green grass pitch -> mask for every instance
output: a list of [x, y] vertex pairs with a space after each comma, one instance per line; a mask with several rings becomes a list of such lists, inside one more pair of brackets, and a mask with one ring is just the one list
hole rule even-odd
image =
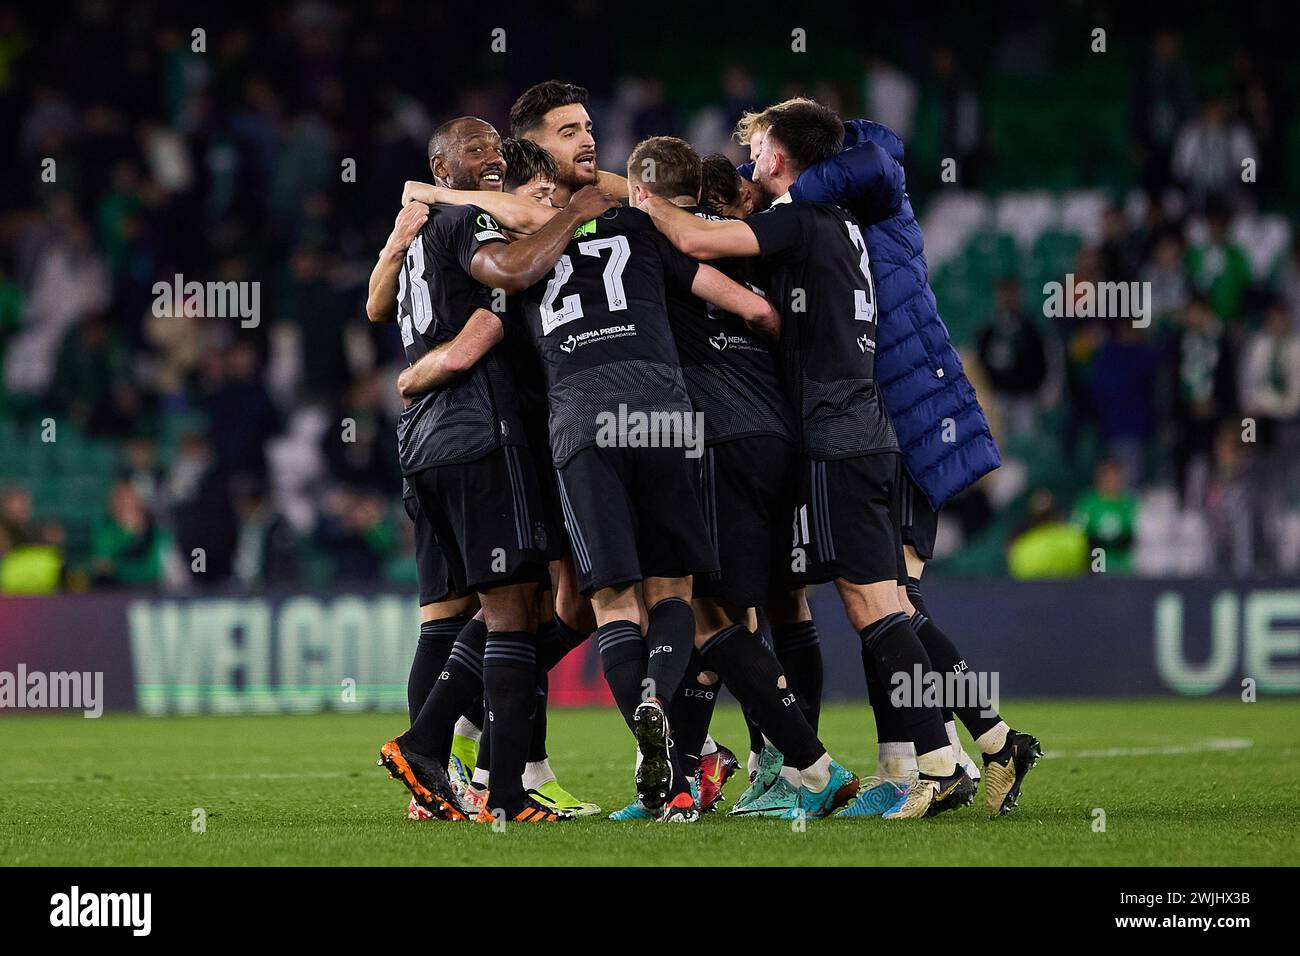
[[[379, 745], [404, 725], [401, 714], [161, 718], [110, 714], [93, 721], [78, 717], [14, 715], [0, 718], [0, 861], [12, 865], [570, 865], [876, 865], [1295, 865], [1300, 862], [1300, 803], [1295, 799], [1300, 770], [1300, 701], [1269, 699], [1249, 704], [1232, 701], [1008, 702], [1003, 708], [1016, 726], [1039, 736], [1048, 755], [1029, 776], [1018, 811], [993, 820], [983, 813], [983, 790], [972, 807], [924, 821], [809, 821], [803, 833], [786, 821], [730, 819], [719, 812], [687, 827], [588, 820], [544, 826], [510, 825], [501, 833], [472, 824], [414, 823], [405, 819], [406, 791], [374, 764]], [[564, 785], [610, 811], [632, 795], [632, 744], [612, 710], [558, 711], [551, 714], [551, 760]], [[866, 706], [843, 704], [824, 713], [823, 738], [842, 761], [863, 774], [874, 766], [874, 732]], [[746, 739], [737, 709], [720, 706], [713, 733], [740, 753]], [[206, 832], [193, 832], [196, 808], [206, 815]], [[744, 787], [739, 776], [727, 788], [733, 800]]]

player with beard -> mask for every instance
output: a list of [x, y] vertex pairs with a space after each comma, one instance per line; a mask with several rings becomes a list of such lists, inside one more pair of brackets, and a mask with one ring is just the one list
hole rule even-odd
[[[789, 191], [794, 201], [827, 201], [845, 205], [862, 224], [865, 249], [872, 262], [878, 296], [881, 392], [904, 447], [900, 523], [908, 581], [899, 599], [939, 673], [969, 673], [968, 662], [930, 615], [921, 594], [920, 581], [926, 563], [933, 557], [939, 514], [934, 502], [948, 500], [998, 465], [1000, 457], [977, 398], [952, 347], [929, 286], [920, 228], [906, 193], [902, 141], [891, 129], [863, 119], [844, 123], [844, 150], [801, 174]], [[944, 700], [943, 709], [946, 729], [958, 761], [977, 782], [981, 772], [963, 750], [954, 722], [959, 719], [967, 729], [983, 757], [986, 807], [991, 815], [1004, 815], [1016, 806], [1024, 778], [1042, 754], [1038, 739], [1010, 727], [988, 702]], [[904, 786], [917, 767], [914, 746], [894, 723], [891, 708], [878, 705], [886, 695], [884, 688], [870, 687], [881, 750], [875, 778], [891, 780]], [[774, 110], [786, 104], [813, 102], [799, 97], [758, 113], [746, 113], [737, 125], [737, 139], [757, 154]], [[964, 438], [956, 449], [935, 439], [949, 418]], [[922, 352], [928, 365], [943, 372], [918, 387], [913, 371]], [[939, 455], [945, 461], [941, 479], [932, 465]]]
[[[673, 702], [675, 737], [685, 763], [695, 759], [705, 739], [709, 714], [697, 701], [719, 676], [791, 764], [793, 785], [784, 780], [749, 805], [737, 804], [735, 814], [824, 816], [857, 794], [857, 780], [833, 762], [803, 710], [792, 696], [780, 664], [756, 633], [756, 610], [779, 592], [785, 604], [806, 606], [801, 589], [791, 598], [787, 538], [797, 476], [797, 421], [781, 384], [776, 355], [743, 321], [671, 288], [668, 293], [668, 313], [691, 403], [704, 417], [705, 450], [701, 460], [701, 497], [720, 564], [719, 572], [694, 579], [697, 654], [692, 666], [696, 686]], [[658, 136], [639, 143], [628, 160], [629, 199], [636, 208], [653, 195], [667, 200], [697, 216], [717, 221], [699, 208], [703, 163], [690, 145], [675, 137]], [[745, 279], [748, 260], [719, 261], [719, 269]]]
[[[488, 214], [474, 207], [430, 207], [430, 218], [408, 251], [401, 273], [403, 342], [424, 337], [440, 380], [403, 412], [398, 439], [403, 469], [446, 554], [455, 591], [478, 594], [488, 629], [482, 655], [482, 680], [493, 726], [491, 814], [486, 806], [477, 818], [543, 822], [566, 817], [528, 797], [522, 784], [535, 702], [536, 671], [537, 591], [543, 572], [546, 531], [535, 470], [525, 441], [508, 372], [491, 349], [500, 336], [500, 321], [490, 310], [490, 289], [518, 291], [533, 283], [553, 265], [575, 227], [611, 206], [596, 190], [574, 196], [572, 207], [530, 238], [511, 244]], [[440, 184], [495, 189], [505, 180], [499, 134], [488, 124], [470, 116], [441, 125], [430, 140], [430, 167]], [[446, 720], [424, 721], [428, 701], [409, 731], [381, 747], [381, 761], [430, 812], [453, 819], [459, 816], [446, 779], [446, 754], [435, 750], [435, 740]]]
[[[834, 580], [847, 614], [861, 638], [865, 672], [893, 688], [895, 675], [930, 671], [930, 662], [899, 599], [899, 585], [907, 580], [898, 528], [899, 448], [873, 376], [876, 329], [874, 289], [859, 226], [845, 210], [829, 204], [791, 204], [788, 189], [800, 172], [839, 152], [843, 127], [834, 112], [814, 104], [794, 104], [776, 111], [756, 161], [754, 180], [773, 200], [769, 209], [744, 221], [707, 221], [687, 214], [663, 198], [651, 197], [643, 206], [676, 247], [697, 258], [760, 257], [766, 271], [765, 284], [773, 301], [781, 304], [781, 347], [786, 385], [801, 419], [801, 485], [795, 517], [795, 541], [790, 557], [805, 583]], [[921, 687], [890, 696], [898, 721], [916, 745], [919, 775], [902, 804], [889, 808], [887, 816], [914, 819], [973, 799], [974, 783], [956, 763], [938, 707], [927, 704]]]

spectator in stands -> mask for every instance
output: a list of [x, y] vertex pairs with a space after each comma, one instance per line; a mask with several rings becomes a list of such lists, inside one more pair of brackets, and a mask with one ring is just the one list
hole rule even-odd
[[43, 522], [37, 526], [34, 538], [20, 545], [6, 550], [0, 549], [0, 594], [7, 595], [38, 596], [56, 594], [65, 583], [66, 571], [64, 559], [64, 531], [56, 522]]
[[22, 326], [6, 351], [5, 381], [9, 391], [30, 396], [43, 396], [50, 388], [59, 349], [66, 333], [85, 318], [108, 307], [112, 288], [105, 263], [94, 247], [90, 231], [67, 196], [51, 200], [49, 219], [27, 229], [20, 238], [20, 254], [29, 263]]
[[382, 578], [384, 556], [396, 541], [392, 522], [388, 520], [384, 498], [376, 494], [339, 486], [325, 496], [317, 532], [318, 539], [334, 560], [336, 577], [339, 581], [356, 584], [371, 584]]
[[1047, 377], [1048, 361], [1045, 342], [1033, 319], [1023, 305], [1023, 296], [1019, 282], [1014, 277], [1003, 277], [997, 284], [995, 309], [990, 322], [978, 334], [978, 352], [995, 394], [1007, 438], [1031, 436], [1036, 432], [1041, 393]]
[[158, 445], [151, 436], [138, 434], [129, 438], [123, 449], [123, 463], [120, 476], [122, 480], [130, 483], [146, 507], [155, 512], [161, 504], [166, 475], [158, 459]]
[[905, 142], [911, 138], [919, 94], [919, 89], [914, 79], [879, 55], [871, 54], [866, 60], [863, 84], [863, 99], [866, 109], [866, 116], [891, 129]]
[[57, 523], [37, 521], [33, 515], [31, 495], [24, 487], [0, 489], [0, 594], [29, 596], [56, 593], [63, 582], [65, 574], [63, 550], [65, 533]]
[[[1283, 300], [1275, 299], [1267, 309], [1261, 328], [1247, 341], [1242, 367], [1241, 395], [1243, 412], [1255, 420], [1256, 430], [1259, 505], [1266, 515], [1279, 516], [1300, 502], [1300, 339], [1293, 314]], [[1276, 565], [1282, 553], [1282, 542], [1277, 538], [1284, 528], [1280, 520], [1265, 522], [1264, 531], [1269, 547], [1268, 556]]]
[[1057, 509], [1053, 494], [1045, 489], [1037, 489], [1030, 497], [1028, 518], [1013, 533], [1009, 541], [1007, 558], [1010, 575], [1019, 580], [1031, 580], [1076, 577], [1086, 573], [1089, 559], [1087, 539], [1082, 529], [1062, 519]]
[[302, 403], [320, 403], [332, 407], [351, 376], [345, 339], [349, 326], [354, 324], [355, 314], [346, 301], [328, 281], [329, 270], [323, 254], [315, 250], [300, 250], [292, 258], [292, 280], [288, 286], [288, 300], [283, 304], [287, 314], [298, 328], [302, 373], [299, 396]]
[[1222, 318], [1229, 321], [1236, 320], [1240, 315], [1243, 298], [1252, 281], [1251, 267], [1244, 251], [1228, 237], [1231, 220], [1228, 209], [1221, 203], [1212, 204], [1206, 215], [1207, 237], [1204, 242], [1192, 246], [1187, 250], [1186, 266], [1194, 290], [1207, 298], [1213, 311]]
[[1259, 152], [1249, 128], [1231, 115], [1228, 98], [1215, 94], [1204, 104], [1199, 115], [1182, 126], [1174, 145], [1172, 168], [1174, 179], [1184, 188], [1190, 209], [1204, 212], [1213, 201], [1225, 202], [1232, 208], [1238, 208], [1245, 194], [1242, 177], [1244, 160], [1251, 159], [1258, 162]]
[[168, 494], [179, 560], [181, 564], [180, 583], [187, 586], [213, 588], [222, 586], [231, 578], [238, 531], [228, 476], [220, 470], [205, 435], [196, 429], [182, 438], [180, 451], [169, 476]]
[[323, 450], [333, 476], [340, 481], [354, 487], [362, 487], [383, 493], [400, 484], [401, 479], [397, 454], [396, 431], [382, 404], [391, 387], [392, 375], [386, 372], [374, 371], [355, 381], [349, 389], [334, 421], [342, 423], [327, 428], [323, 435]]
[[1300, 314], [1300, 241], [1296, 241], [1300, 234], [1300, 224], [1292, 230], [1293, 236], [1291, 248], [1282, 268], [1278, 286], [1278, 290], [1281, 297], [1292, 308], [1293, 315]]
[[58, 354], [50, 397], [53, 406], [66, 412], [83, 433], [91, 437], [122, 437], [134, 427], [144, 412], [144, 398], [135, 383], [133, 356], [128, 346], [102, 316], [95, 315], [67, 332]]
[[266, 442], [279, 431], [279, 417], [261, 374], [256, 350], [250, 342], [240, 339], [223, 352], [212, 353], [205, 367], [207, 392], [203, 404], [210, 418], [209, 439], [217, 467], [232, 479], [244, 479], [260, 483], [266, 480], [267, 472], [265, 450]]
[[239, 519], [239, 534], [234, 563], [235, 574], [243, 586], [258, 589], [291, 586], [299, 582], [300, 569], [293, 530], [262, 487], [254, 484], [245, 484], [236, 491], [236, 508]]
[[26, 544], [36, 538], [37, 527], [32, 514], [32, 501], [30, 492], [24, 487], [0, 488], [0, 551]]
[[[1232, 114], [1247, 126], [1260, 151], [1256, 158], [1259, 168], [1271, 173], [1284, 168], [1283, 121], [1278, 95], [1274, 91], [1279, 87], [1275, 76], [1244, 48], [1239, 47], [1232, 53], [1230, 107]], [[1257, 178], [1252, 190], [1258, 189], [1265, 197], [1279, 194], [1283, 180], [1281, 176], [1266, 174]]]
[[[1064, 383], [1066, 419], [1062, 431], [1062, 451], [1072, 463], [1078, 458], [1082, 445], [1081, 439], [1089, 425], [1096, 422], [1096, 411], [1093, 405], [1091, 381], [1098, 353], [1106, 340], [1106, 329], [1100, 319], [1078, 317], [1076, 309], [1074, 316], [1067, 315], [1054, 320]], [[1103, 281], [1100, 253], [1096, 246], [1084, 246], [1079, 249], [1074, 266], [1076, 295], [1081, 294], [1084, 284]], [[1092, 463], [1090, 459], [1080, 467], [1090, 468]]]
[[1114, 202], [1107, 205], [1103, 212], [1102, 222], [1103, 236], [1100, 253], [1104, 275], [1107, 280], [1127, 282], [1135, 280], [1142, 261], [1143, 232], [1130, 229], [1123, 210]]
[[1204, 298], [1196, 295], [1183, 312], [1181, 326], [1172, 336], [1169, 353], [1173, 379], [1171, 416], [1174, 436], [1173, 455], [1176, 475], [1183, 502], [1190, 505], [1203, 499], [1212, 455], [1214, 436], [1220, 423], [1233, 415], [1237, 407], [1237, 362], [1233, 342], [1223, 323], [1212, 311]]
[[1225, 423], [1215, 435], [1213, 469], [1202, 506], [1206, 516], [1212, 542], [1211, 553], [1219, 571], [1242, 577], [1250, 575], [1255, 568], [1259, 525], [1262, 514], [1257, 506], [1258, 496], [1251, 480], [1249, 446], [1244, 442], [1240, 425], [1236, 423]]
[[1104, 569], [1107, 573], [1130, 574], [1133, 567], [1132, 559], [1139, 505], [1137, 497], [1129, 490], [1123, 464], [1116, 458], [1105, 458], [1097, 465], [1093, 487], [1083, 494], [1075, 506], [1072, 522], [1083, 530], [1087, 537], [1089, 549], [1095, 564], [1099, 548], [1104, 558]]
[[1165, 228], [1154, 238], [1150, 255], [1139, 269], [1139, 281], [1149, 283], [1152, 320], [1159, 326], [1172, 319], [1176, 319], [1188, 302], [1189, 291], [1186, 268], [1184, 262], [1185, 251], [1181, 232], [1175, 228]]
[[1161, 360], [1160, 352], [1129, 319], [1115, 319], [1108, 338], [1092, 364], [1090, 382], [1091, 403], [1095, 411], [1102, 451], [1122, 461], [1128, 480], [1139, 485], [1145, 477], [1145, 458], [1155, 433], [1155, 414], [1154, 401], [1156, 376]]
[[1134, 148], [1146, 190], [1153, 203], [1159, 202], [1171, 182], [1171, 160], [1175, 138], [1183, 124], [1194, 112], [1196, 99], [1192, 74], [1181, 54], [1182, 37], [1174, 30], [1161, 30], [1152, 39], [1146, 61], [1135, 72], [1131, 111]]
[[958, 178], [964, 188], [978, 188], [983, 180], [986, 152], [986, 134], [984, 113], [974, 83], [960, 65], [951, 47], [939, 46], [933, 54], [931, 88], [926, 94], [935, 98], [939, 123], [941, 157], [955, 159]]
[[92, 583], [99, 586], [136, 588], [157, 586], [162, 578], [164, 542], [157, 524], [132, 484], [121, 480], [110, 490], [108, 514], [97, 521], [92, 538]]

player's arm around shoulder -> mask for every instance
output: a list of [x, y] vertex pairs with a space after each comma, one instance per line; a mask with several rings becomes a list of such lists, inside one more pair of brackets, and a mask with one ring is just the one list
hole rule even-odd
[[487, 309], [477, 308], [470, 316], [465, 325], [453, 339], [427, 352], [415, 363], [402, 371], [397, 380], [399, 394], [406, 404], [437, 387], [444, 386], [470, 370], [497, 344], [504, 338], [504, 329], [499, 317]]
[[661, 197], [652, 196], [642, 201], [640, 208], [649, 215], [658, 229], [678, 250], [698, 260], [707, 260], [729, 257], [753, 257], [759, 255], [759, 243], [753, 231], [741, 220], [708, 220], [700, 218]]
[[477, 190], [456, 190], [417, 181], [406, 181], [402, 199], [404, 205], [411, 203], [419, 203], [449, 205], [473, 205], [487, 212], [512, 233], [531, 235], [545, 226], [557, 211], [554, 207], [546, 206], [527, 198], [504, 192]]
[[403, 207], [396, 218], [394, 227], [370, 276], [366, 307], [367, 317], [371, 323], [390, 323], [396, 321], [399, 276], [406, 253], [410, 245], [420, 234], [429, 218], [429, 209], [425, 204], [416, 203]]
[[768, 300], [736, 282], [711, 266], [701, 264], [695, 275], [691, 290], [696, 297], [740, 317], [755, 334], [773, 341], [780, 337], [780, 316]]
[[478, 246], [470, 265], [470, 273], [479, 282], [491, 288], [499, 288], [510, 294], [521, 292], [542, 279], [554, 266], [578, 227], [618, 205], [617, 201], [594, 186], [588, 186], [574, 194], [568, 205], [557, 212], [543, 228], [531, 236], [512, 242], [495, 242]]

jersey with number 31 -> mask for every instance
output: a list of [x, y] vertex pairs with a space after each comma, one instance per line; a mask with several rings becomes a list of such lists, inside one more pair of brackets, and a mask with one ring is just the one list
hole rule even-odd
[[782, 315], [781, 352], [785, 383], [801, 419], [802, 451], [814, 459], [825, 460], [899, 449], [897, 440], [874, 379], [877, 321], [874, 289], [868, 256], [859, 225], [847, 211], [832, 204], [782, 202], [745, 220], [757, 238], [762, 259], [760, 282]]
[[560, 467], [576, 452], [595, 443], [599, 415], [627, 406], [628, 411], [692, 411], [667, 313], [666, 286], [689, 294], [699, 264], [670, 245], [645, 213], [633, 208], [616, 208], [580, 227], [549, 275], [524, 293], [524, 316], [546, 376], [550, 413], [550, 433], [553, 461]]

